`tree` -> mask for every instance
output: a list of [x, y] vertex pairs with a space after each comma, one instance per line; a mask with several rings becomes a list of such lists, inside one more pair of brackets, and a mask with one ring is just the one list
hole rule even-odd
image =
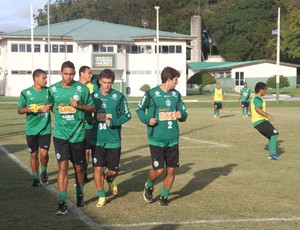
[[189, 78], [187, 82], [189, 84], [195, 84], [199, 87], [199, 91], [201, 95], [202, 93], [203, 88], [207, 85], [216, 83], [216, 80], [210, 73], [206, 72], [198, 72]]
[[[281, 89], [285, 87], [289, 87], [290, 85], [287, 77], [285, 77], [282, 75], [278, 76], [280, 77], [280, 81], [279, 88]], [[268, 79], [266, 83], [267, 86], [271, 88], [276, 88], [276, 76], [274, 75]]]

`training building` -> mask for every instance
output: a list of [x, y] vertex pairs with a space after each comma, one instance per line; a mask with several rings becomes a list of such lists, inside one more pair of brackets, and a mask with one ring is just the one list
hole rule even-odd
[[[207, 72], [215, 77], [216, 81], [220, 83], [223, 89], [228, 90], [234, 90], [239, 92], [242, 87], [244, 82], [247, 82], [248, 86], [253, 89], [256, 83], [260, 81], [265, 82], [271, 77], [276, 76], [278, 70], [276, 61], [266, 60], [255, 60], [257, 61], [235, 62], [188, 62], [188, 78], [192, 77], [195, 73], [200, 72]], [[300, 65], [293, 64], [281, 62], [279, 66], [279, 75], [284, 75], [282, 76], [287, 77], [291, 88], [296, 88], [297, 84], [297, 68], [300, 68]]]
[[48, 31], [48, 26], [39, 26], [32, 29], [0, 34], [0, 95], [11, 96], [19, 96], [21, 90], [32, 85], [32, 74], [33, 70], [39, 68], [48, 72], [48, 83], [52, 84], [61, 80], [60, 69], [63, 62], [68, 60], [74, 63], [77, 71], [75, 79], [78, 80], [78, 71], [81, 66], [86, 65], [91, 67], [94, 75], [98, 75], [103, 69], [108, 68], [112, 69], [116, 73], [116, 78], [114, 88], [132, 96], [141, 96], [145, 93], [140, 88], [144, 86], [154, 87], [160, 83], [160, 73], [165, 66], [170, 66], [176, 69], [182, 74], [176, 89], [180, 91], [184, 97], [186, 94], [186, 56], [187, 42], [194, 40], [193, 36], [169, 32], [159, 31], [158, 45], [156, 41], [157, 31], [151, 29], [135, 27], [99, 21], [87, 19], [78, 19], [61, 23], [51, 24]]

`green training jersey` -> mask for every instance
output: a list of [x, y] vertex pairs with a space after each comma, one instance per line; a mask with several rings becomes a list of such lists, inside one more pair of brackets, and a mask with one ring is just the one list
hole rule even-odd
[[36, 105], [39, 111], [35, 112], [26, 113], [26, 135], [35, 135], [40, 134], [42, 135], [51, 134], [51, 122], [50, 111], [45, 112], [47, 113], [40, 112], [47, 100], [48, 90], [48, 88], [44, 88], [40, 91], [36, 91], [33, 86], [28, 88], [23, 90], [22, 89], [20, 96], [18, 104], [18, 108], [27, 108], [30, 106]]
[[94, 105], [93, 101], [90, 96], [89, 89], [84, 85], [79, 82], [75, 81], [69, 88], [64, 88], [61, 81], [54, 84], [49, 87], [49, 91], [48, 102], [53, 106], [54, 110], [55, 125], [54, 126], [54, 132], [53, 136], [60, 139], [66, 140], [72, 143], [82, 142], [85, 137], [85, 112], [77, 108], [72, 107], [69, 99], [73, 98], [80, 104], [92, 106]]
[[[162, 147], [167, 146], [171, 146], [179, 143], [179, 128], [178, 121], [182, 122], [186, 120], [188, 115], [180, 93], [175, 89], [165, 92], [158, 86], [146, 92], [141, 100], [138, 105], [136, 112], [141, 122], [147, 125], [147, 133], [150, 145], [160, 146]], [[152, 117], [157, 119], [157, 124], [154, 126], [149, 126], [149, 121]], [[180, 110], [182, 117], [177, 120], [175, 112]]]
[[244, 88], [241, 88], [240, 92], [241, 98], [241, 102], [250, 102], [251, 89], [247, 87], [248, 88], [242, 87]]
[[[92, 130], [91, 140], [91, 144], [108, 148], [116, 148], [121, 147], [121, 125], [130, 120], [131, 118], [131, 113], [127, 101], [125, 97], [122, 93], [112, 89], [109, 94], [103, 95], [100, 90], [95, 90], [93, 94], [92, 93], [92, 98], [96, 107], [96, 111], [94, 114], [94, 122]], [[110, 125], [108, 126], [105, 121], [106, 119], [110, 119]]]

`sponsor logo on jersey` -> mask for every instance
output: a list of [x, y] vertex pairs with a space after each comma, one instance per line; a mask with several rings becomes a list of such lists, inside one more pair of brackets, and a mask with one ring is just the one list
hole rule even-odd
[[27, 95], [32, 95], [31, 91], [27, 90], [26, 94], [27, 92]]
[[117, 94], [113, 94], [112, 97], [113, 100], [116, 100], [117, 98]]
[[160, 97], [161, 96], [159, 91], [155, 91], [155, 95], [156, 97]]
[[76, 113], [76, 109], [72, 106], [67, 106], [61, 105], [59, 106], [58, 107], [58, 112], [61, 114], [65, 114]]
[[93, 98], [99, 98], [99, 96], [96, 92], [93, 96], [95, 97]]
[[81, 91], [82, 89], [83, 88], [79, 85], [78, 87], [77, 85], [77, 90]]
[[161, 111], [159, 113], [159, 120], [162, 121], [176, 120], [177, 119], [176, 116], [175, 111], [171, 112], [167, 112]]

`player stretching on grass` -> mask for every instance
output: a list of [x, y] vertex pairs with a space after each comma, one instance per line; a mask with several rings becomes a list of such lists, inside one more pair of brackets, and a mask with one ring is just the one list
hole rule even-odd
[[99, 89], [95, 90], [92, 96], [96, 107], [96, 111], [94, 114], [94, 123], [92, 131], [91, 142], [92, 155], [94, 170], [94, 180], [97, 188], [99, 200], [95, 207], [103, 207], [106, 202], [106, 197], [104, 187], [104, 180], [106, 180], [113, 195], [117, 195], [118, 188], [114, 180], [118, 174], [121, 151], [121, 125], [127, 122], [131, 119], [131, 115], [126, 98], [123, 94], [111, 88], [115, 79], [115, 75], [113, 71], [109, 69], [105, 69], [99, 74], [99, 78], [97, 82]]
[[75, 67], [73, 63], [69, 61], [67, 61], [62, 64], [61, 71], [62, 81], [56, 83], [50, 86], [49, 89], [48, 103], [53, 106], [55, 122], [54, 129], [53, 139], [56, 157], [58, 162], [58, 173], [57, 180], [58, 184], [59, 200], [57, 215], [63, 215], [69, 212], [66, 203], [67, 197], [68, 175], [69, 160], [73, 163], [74, 171], [75, 169], [77, 206], [80, 207], [86, 206], [83, 197], [84, 175], [85, 155], [86, 144], [85, 143], [85, 129], [84, 125], [85, 119], [85, 112], [93, 112], [95, 108], [88, 89], [86, 86], [74, 80], [75, 72]]
[[150, 147], [150, 151], [152, 162], [152, 168], [149, 172], [143, 195], [146, 202], [152, 202], [153, 198], [153, 188], [155, 180], [162, 175], [166, 164], [166, 174], [163, 182], [163, 186], [159, 201], [162, 206], [166, 206], [169, 204], [168, 197], [175, 178], [175, 168], [179, 166], [179, 149], [178, 145], [179, 141], [179, 130], [178, 121], [184, 122], [187, 117], [187, 112], [181, 96], [179, 92], [175, 88], [177, 84], [180, 73], [176, 70], [170, 67], [165, 67], [162, 72], [161, 75], [162, 84], [147, 91], [139, 103], [136, 111], [139, 118], [147, 127], [148, 138]]
[[255, 129], [256, 129], [264, 136], [269, 139], [268, 143], [269, 159], [277, 160], [281, 160], [280, 159], [277, 153], [277, 138], [279, 134], [278, 132], [273, 126], [270, 122], [270, 120], [274, 120], [274, 117], [266, 112], [266, 102], [261, 97], [265, 95], [267, 88], [266, 84], [262, 82], [258, 82], [255, 87], [255, 91], [256, 95], [252, 98], [251, 106], [252, 116], [252, 123]]
[[[49, 151], [51, 136], [51, 121], [49, 109], [49, 106], [44, 106], [47, 99], [48, 90], [46, 86], [47, 84], [47, 77], [46, 72], [40, 69], [38, 69], [33, 72], [33, 77], [34, 85], [26, 89], [21, 92], [19, 101], [18, 106], [18, 114], [26, 114], [26, 136], [27, 144], [31, 154], [30, 159], [30, 163], [32, 171], [33, 179], [32, 187], [38, 187], [40, 183], [44, 185], [48, 183], [47, 171], [46, 171], [49, 158], [48, 151]], [[41, 174], [39, 180], [39, 152], [40, 154], [40, 170]]]

